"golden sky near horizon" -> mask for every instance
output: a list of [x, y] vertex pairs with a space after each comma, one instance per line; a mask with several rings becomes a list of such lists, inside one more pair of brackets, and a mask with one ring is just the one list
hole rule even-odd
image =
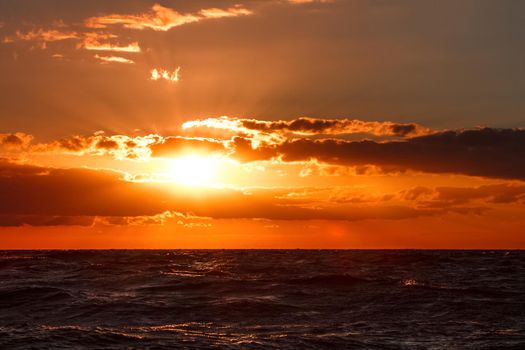
[[23, 248], [525, 248], [525, 131], [523, 125], [524, 48], [521, 43], [524, 5], [510, 1], [445, 1], [439, 5], [423, 1], [306, 0], [230, 1], [52, 1], [45, 2], [2, 2], [0, 10], [0, 249]]

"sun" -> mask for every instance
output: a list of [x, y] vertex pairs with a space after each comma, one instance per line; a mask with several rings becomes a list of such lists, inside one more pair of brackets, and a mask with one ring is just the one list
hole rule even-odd
[[170, 164], [169, 175], [171, 180], [181, 185], [190, 186], [213, 186], [217, 180], [217, 176], [219, 163], [219, 159], [215, 157], [195, 155], [188, 155], [170, 160]]

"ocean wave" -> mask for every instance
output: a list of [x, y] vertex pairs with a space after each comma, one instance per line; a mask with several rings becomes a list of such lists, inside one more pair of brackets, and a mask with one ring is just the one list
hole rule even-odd
[[524, 348], [525, 341], [525, 252], [413, 251], [183, 251], [48, 251], [0, 252], [0, 349], [48, 348], [103, 349], [142, 348], [167, 349], [175, 348], [284, 349], [334, 349], [345, 348], [368, 349], [467, 349]]

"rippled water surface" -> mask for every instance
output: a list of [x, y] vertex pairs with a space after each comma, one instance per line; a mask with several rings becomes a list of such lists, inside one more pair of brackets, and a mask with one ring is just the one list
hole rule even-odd
[[263, 349], [271, 348], [310, 349], [525, 349], [525, 251], [306, 251], [302, 250], [246, 251], [158, 251], [0, 251], [0, 349], [107, 349], [144, 348], [157, 349], [190, 348]]

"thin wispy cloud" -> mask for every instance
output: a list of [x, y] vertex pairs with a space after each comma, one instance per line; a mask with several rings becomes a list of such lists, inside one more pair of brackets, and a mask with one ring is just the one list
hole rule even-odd
[[134, 42], [124, 45], [112, 43], [111, 41], [118, 37], [113, 34], [104, 33], [104, 34], [94, 32], [92, 33], [86, 33], [83, 38], [81, 42], [77, 44], [77, 48], [82, 49], [93, 51], [107, 51], [122, 52], [135, 53], [142, 52], [138, 42]]
[[85, 41], [77, 46], [77, 48], [81, 48], [92, 51], [109, 51], [120, 52], [137, 53], [142, 51], [137, 41], [126, 45], [122, 45], [114, 44], [106, 42], [106, 43], [95, 41]]
[[252, 11], [238, 6], [225, 9], [213, 8], [207, 9], [203, 9], [195, 13], [188, 13], [184, 14], [172, 9], [158, 4], [154, 4], [150, 12], [141, 14], [133, 14], [129, 15], [123, 14], [114, 14], [89, 18], [85, 22], [86, 27], [91, 28], [106, 28], [111, 25], [121, 25], [126, 28], [135, 29], [151, 29], [157, 31], [167, 31], [175, 27], [208, 19], [243, 16], [252, 14]]
[[202, 17], [211, 19], [216, 18], [235, 17], [240, 16], [244, 16], [253, 14], [252, 11], [242, 7], [233, 7], [226, 9], [214, 8], [204, 9], [199, 12]]
[[133, 60], [122, 57], [116, 56], [101, 56], [97, 54], [97, 55], [93, 56], [97, 59], [100, 60], [105, 63], [117, 63], [132, 64], [136, 63]]
[[21, 31], [16, 31], [15, 36], [8, 36], [4, 37], [3, 42], [6, 43], [11, 43], [17, 41], [31, 41], [50, 42], [66, 40], [71, 39], [77, 39], [82, 36], [79, 33], [71, 31], [63, 31], [55, 29], [45, 29], [41, 28], [25, 32]]
[[84, 33], [71, 31], [67, 32], [59, 30], [51, 30], [39, 29], [26, 32], [17, 31], [15, 36], [3, 38], [3, 43], [12, 43], [16, 41], [24, 41], [31, 42], [31, 41], [39, 43], [39, 47], [45, 49], [47, 47], [46, 43], [71, 39], [79, 41], [76, 46], [77, 49], [84, 49], [94, 51], [105, 51], [128, 52], [133, 53], [142, 52], [138, 42], [134, 42], [124, 45], [113, 43], [111, 41], [119, 37], [115, 34], [107, 33], [88, 32]]

